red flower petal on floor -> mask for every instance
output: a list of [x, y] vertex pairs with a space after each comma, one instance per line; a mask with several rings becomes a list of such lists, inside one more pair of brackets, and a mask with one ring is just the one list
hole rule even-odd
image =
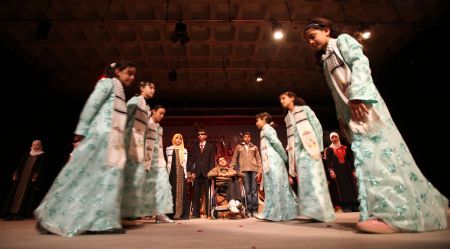
[[252, 246], [252, 249], [256, 249], [256, 246]]
[[239, 227], [245, 227], [243, 225], [239, 225]]
[[199, 230], [196, 232], [203, 232], [203, 230]]

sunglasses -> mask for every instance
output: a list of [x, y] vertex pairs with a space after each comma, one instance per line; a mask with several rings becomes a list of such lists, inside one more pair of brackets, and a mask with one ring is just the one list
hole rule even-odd
[[198, 133], [198, 136], [205, 135], [207, 134], [205, 133]]

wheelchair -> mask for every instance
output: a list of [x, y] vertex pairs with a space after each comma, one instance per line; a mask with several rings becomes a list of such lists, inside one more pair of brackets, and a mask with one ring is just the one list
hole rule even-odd
[[228, 202], [226, 199], [226, 194], [224, 191], [220, 191], [220, 189], [216, 188], [217, 185], [215, 177], [211, 178], [211, 183], [209, 191], [210, 201], [210, 206], [211, 218], [216, 220], [219, 216], [231, 218], [238, 218], [239, 216], [242, 218], [246, 218], [246, 208], [247, 204], [246, 199], [245, 189], [243, 185], [243, 181], [242, 177], [236, 176], [238, 178], [240, 190], [243, 202], [239, 209], [239, 213], [233, 213], [229, 210], [228, 206]]

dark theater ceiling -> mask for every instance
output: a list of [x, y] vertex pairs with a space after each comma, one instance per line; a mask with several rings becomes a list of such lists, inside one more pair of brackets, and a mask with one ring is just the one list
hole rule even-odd
[[[372, 37], [363, 43], [375, 74], [381, 72], [383, 66], [439, 15], [443, 8], [448, 6], [448, 1], [430, 0], [294, 0], [288, 1], [276, 0], [172, 0], [168, 1], [118, 0], [35, 0], [31, 1], [15, 0], [2, 0], [0, 4], [0, 42], [37, 71], [47, 74], [47, 88], [68, 96], [88, 96], [105, 65], [121, 59], [127, 59], [138, 63], [138, 80], [150, 80], [156, 82], [158, 87], [158, 98], [177, 103], [179, 107], [190, 107], [189, 103], [204, 102], [238, 103], [243, 99], [273, 102], [280, 91], [290, 89], [316, 103], [330, 98], [321, 74], [317, 70], [313, 54], [302, 39], [301, 32], [308, 19], [319, 16], [334, 20], [338, 29], [356, 36], [361, 27], [367, 26], [371, 29]], [[184, 45], [172, 42], [170, 37], [178, 20], [186, 24], [190, 41]], [[37, 39], [36, 34], [38, 22], [47, 19], [51, 25], [47, 39]], [[272, 36], [272, 21], [280, 22], [285, 36], [277, 42]], [[176, 68], [177, 80], [173, 82], [169, 81], [167, 73]], [[255, 80], [255, 74], [259, 69], [265, 79], [258, 84]]]

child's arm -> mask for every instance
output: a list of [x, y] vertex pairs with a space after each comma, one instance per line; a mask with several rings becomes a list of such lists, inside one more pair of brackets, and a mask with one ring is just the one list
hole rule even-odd
[[94, 90], [89, 97], [80, 115], [80, 117], [75, 133], [77, 135], [83, 136], [83, 137], [88, 135], [88, 131], [91, 123], [98, 112], [110, 95], [114, 87], [112, 79], [106, 78], [99, 81], [96, 85]]
[[323, 132], [321, 124], [319, 120], [312, 109], [311, 108], [307, 106], [303, 106], [303, 108], [306, 112], [308, 119], [314, 131], [319, 144], [320, 150], [321, 151], [323, 151]]
[[215, 167], [209, 171], [207, 175], [209, 179], [210, 178], [217, 177], [219, 176], [219, 172], [217, 168], [218, 167]]
[[273, 128], [271, 129], [267, 129], [267, 131], [265, 134], [266, 138], [268, 139], [272, 146], [275, 150], [282, 158], [285, 163], [289, 160], [288, 159], [285, 149], [284, 149], [282, 144], [278, 138], [275, 130]]
[[135, 99], [131, 99], [131, 100], [127, 102], [127, 123], [126, 127], [131, 127], [133, 124], [135, 116], [137, 109], [137, 98]]
[[236, 168], [237, 162], [238, 164], [239, 152], [239, 145], [236, 145], [233, 156], [232, 160], [230, 164], [231, 167]]
[[342, 54], [344, 61], [347, 63], [351, 70], [351, 83], [349, 86], [349, 100], [358, 100], [363, 101], [369, 103], [377, 103], [377, 92], [371, 76], [371, 71], [368, 58], [364, 54], [362, 49], [362, 45], [357, 42], [354, 38], [346, 34], [341, 34], [337, 39], [337, 45], [341, 54]]
[[256, 159], [257, 165], [257, 169], [258, 173], [262, 173], [262, 162], [260, 154], [259, 149], [255, 146], [256, 147], [255, 152]]

